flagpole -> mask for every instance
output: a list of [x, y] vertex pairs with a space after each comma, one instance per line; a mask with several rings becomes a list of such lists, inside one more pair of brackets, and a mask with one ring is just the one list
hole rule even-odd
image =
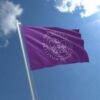
[[37, 100], [35, 98], [35, 94], [33, 89], [32, 82], [29, 69], [28, 64], [26, 57], [25, 50], [24, 51], [24, 46], [21, 33], [19, 25], [20, 27], [21, 23], [18, 21], [16, 21], [17, 25], [17, 28], [20, 41], [22, 51], [24, 60], [25, 66], [26, 71], [29, 84], [30, 92], [31, 92], [32, 100]]

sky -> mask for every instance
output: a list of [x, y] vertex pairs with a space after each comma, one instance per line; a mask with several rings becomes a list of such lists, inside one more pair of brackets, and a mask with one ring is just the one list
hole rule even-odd
[[84, 40], [85, 44], [85, 48], [89, 56], [90, 62], [88, 63], [82, 63], [72, 64], [60, 65], [56, 67], [41, 69], [34, 71], [30, 71], [31, 79], [32, 77], [32, 82], [36, 95], [36, 100], [100, 100], [100, 77], [99, 79], [100, 73], [100, 34], [100, 4], [99, 0], [86, 0], [9, 0], [0, 0], [0, 100], [32, 100], [31, 98], [26, 72], [23, 58], [20, 44], [18, 34], [16, 28], [16, 18], [20, 21], [23, 26], [45, 26], [60, 27], [68, 29], [80, 29], [80, 31]]

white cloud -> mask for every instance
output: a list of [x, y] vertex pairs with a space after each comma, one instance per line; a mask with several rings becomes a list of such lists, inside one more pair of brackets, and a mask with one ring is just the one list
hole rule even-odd
[[15, 31], [16, 31], [16, 21], [17, 17], [18, 17], [22, 14], [23, 10], [18, 3], [16, 6], [13, 2], [9, 1], [5, 1], [1, 3], [0, 6], [0, 32], [1, 30], [3, 34], [6, 35], [7, 35]]
[[92, 15], [100, 11], [100, 0], [55, 0], [55, 4], [56, 2], [55, 7], [55, 8], [59, 10], [61, 12], [67, 12], [72, 13], [76, 10], [77, 6], [79, 9], [83, 9], [84, 10], [80, 13], [81, 17], [87, 17]]
[[98, 19], [94, 20], [89, 22], [88, 21], [86, 25], [90, 25], [88, 26], [92, 25], [96, 25], [100, 24], [100, 19]]
[[5, 36], [1, 35], [0, 36], [0, 48], [3, 48], [8, 46], [9, 42], [7, 38]]

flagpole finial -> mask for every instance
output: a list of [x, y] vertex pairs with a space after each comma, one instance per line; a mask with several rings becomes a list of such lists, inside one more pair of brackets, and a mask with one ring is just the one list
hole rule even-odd
[[16, 23], [19, 25], [21, 25], [21, 22], [18, 20], [16, 20]]

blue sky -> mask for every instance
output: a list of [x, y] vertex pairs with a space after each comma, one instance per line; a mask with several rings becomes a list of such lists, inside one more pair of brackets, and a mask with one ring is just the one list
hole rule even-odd
[[[64, 11], [58, 10], [62, 7], [63, 9], [62, 1], [59, 9], [56, 8], [60, 5], [55, 1], [51, 0], [22, 0], [24, 1], [18, 0], [13, 0], [11, 1], [15, 4], [20, 4], [20, 6], [23, 10], [23, 12], [19, 19], [21, 21], [22, 25], [33, 26], [54, 26], [61, 27], [69, 29], [77, 28], [81, 30], [82, 38], [84, 38], [85, 44], [85, 48], [89, 54], [90, 62], [88, 63], [64, 65], [61, 65], [57, 67], [48, 68], [34, 71], [30, 71], [34, 88], [35, 88], [36, 96], [36, 100], [100, 100], [100, 77], [99, 79], [100, 73], [100, 38], [100, 12], [96, 10], [96, 14], [94, 11], [90, 14], [85, 14], [83, 18], [80, 14], [84, 9], [79, 9], [78, 7], [71, 12], [71, 11]], [[27, 79], [24, 62], [23, 60], [19, 39], [18, 34], [19, 33], [15, 32], [15, 28], [13, 28], [13, 31], [0, 31], [0, 39], [3, 35], [4, 38], [8, 39], [9, 43], [6, 47], [2, 48], [0, 48], [0, 100], [31, 100], [31, 97]], [[16, 14], [19, 15], [21, 14], [21, 11]], [[77, 5], [79, 6], [78, 2]], [[91, 7], [95, 8], [94, 6]]]

